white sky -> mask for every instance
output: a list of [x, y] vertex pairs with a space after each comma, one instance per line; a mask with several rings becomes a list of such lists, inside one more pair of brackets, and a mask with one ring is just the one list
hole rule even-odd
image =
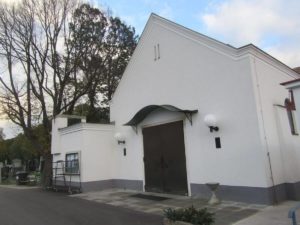
[[19, 127], [12, 123], [6, 120], [0, 120], [0, 127], [3, 128], [3, 131], [5, 135], [6, 140], [7, 139], [12, 138], [14, 137], [21, 132], [21, 129]]

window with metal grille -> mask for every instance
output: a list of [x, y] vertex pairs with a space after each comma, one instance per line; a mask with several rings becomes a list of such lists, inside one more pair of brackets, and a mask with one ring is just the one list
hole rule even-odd
[[69, 153], [67, 154], [66, 154], [65, 171], [67, 173], [73, 173], [71, 174], [79, 173], [79, 154], [77, 153]]

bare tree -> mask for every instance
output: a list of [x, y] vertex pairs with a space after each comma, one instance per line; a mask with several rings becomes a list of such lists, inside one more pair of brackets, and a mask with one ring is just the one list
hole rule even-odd
[[[90, 105], [89, 111], [93, 111], [98, 103], [97, 96], [99, 92], [103, 95], [102, 104], [107, 106], [136, 45], [137, 37], [133, 28], [123, 23], [119, 18], [115, 18], [97, 9], [85, 4], [78, 7], [76, 0], [24, 0], [18, 5], [6, 5], [0, 2], [0, 61], [4, 66], [5, 70], [0, 71], [0, 101], [2, 113], [13, 122], [21, 127], [25, 135], [30, 141], [39, 154], [46, 158], [44, 174], [50, 178], [51, 172], [50, 136], [51, 128], [50, 119], [64, 112], [72, 113], [79, 100], [84, 96], [88, 98]], [[50, 179], [45, 179], [45, 184], [50, 185]]]
[[[74, 0], [23, 0], [20, 4], [8, 6], [2, 3], [0, 6], [0, 55], [7, 69], [0, 77], [1, 90], [0, 93], [0, 100], [3, 112], [10, 120], [22, 128], [26, 137], [30, 140], [35, 148], [46, 158], [45, 169], [45, 173], [49, 175], [50, 169], [50, 134], [51, 128], [50, 117], [58, 115], [74, 104], [79, 98], [85, 94], [87, 88], [82, 86], [80, 77], [75, 68], [70, 62], [70, 53], [72, 50], [67, 47], [64, 50], [64, 42], [68, 37], [68, 20], [73, 10], [76, 6]], [[44, 141], [40, 140], [34, 130], [34, 128], [41, 123], [43, 127], [43, 133]]]

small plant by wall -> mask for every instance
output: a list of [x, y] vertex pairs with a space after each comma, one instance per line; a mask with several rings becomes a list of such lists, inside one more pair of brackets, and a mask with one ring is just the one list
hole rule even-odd
[[164, 222], [165, 225], [180, 224], [180, 222], [186, 222], [181, 224], [205, 225], [212, 225], [214, 222], [214, 214], [209, 212], [206, 208], [201, 209], [197, 209], [192, 206], [188, 208], [177, 209], [177, 210], [170, 208], [164, 210], [164, 215], [166, 219]]

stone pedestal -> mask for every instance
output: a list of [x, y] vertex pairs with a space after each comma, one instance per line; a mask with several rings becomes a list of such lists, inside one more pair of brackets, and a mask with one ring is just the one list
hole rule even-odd
[[221, 202], [220, 199], [217, 198], [216, 193], [217, 188], [218, 190], [219, 184], [220, 183], [214, 182], [209, 182], [211, 183], [206, 183], [206, 184], [211, 191], [212, 194], [210, 200], [209, 199], [208, 204], [212, 205], [219, 204]]

